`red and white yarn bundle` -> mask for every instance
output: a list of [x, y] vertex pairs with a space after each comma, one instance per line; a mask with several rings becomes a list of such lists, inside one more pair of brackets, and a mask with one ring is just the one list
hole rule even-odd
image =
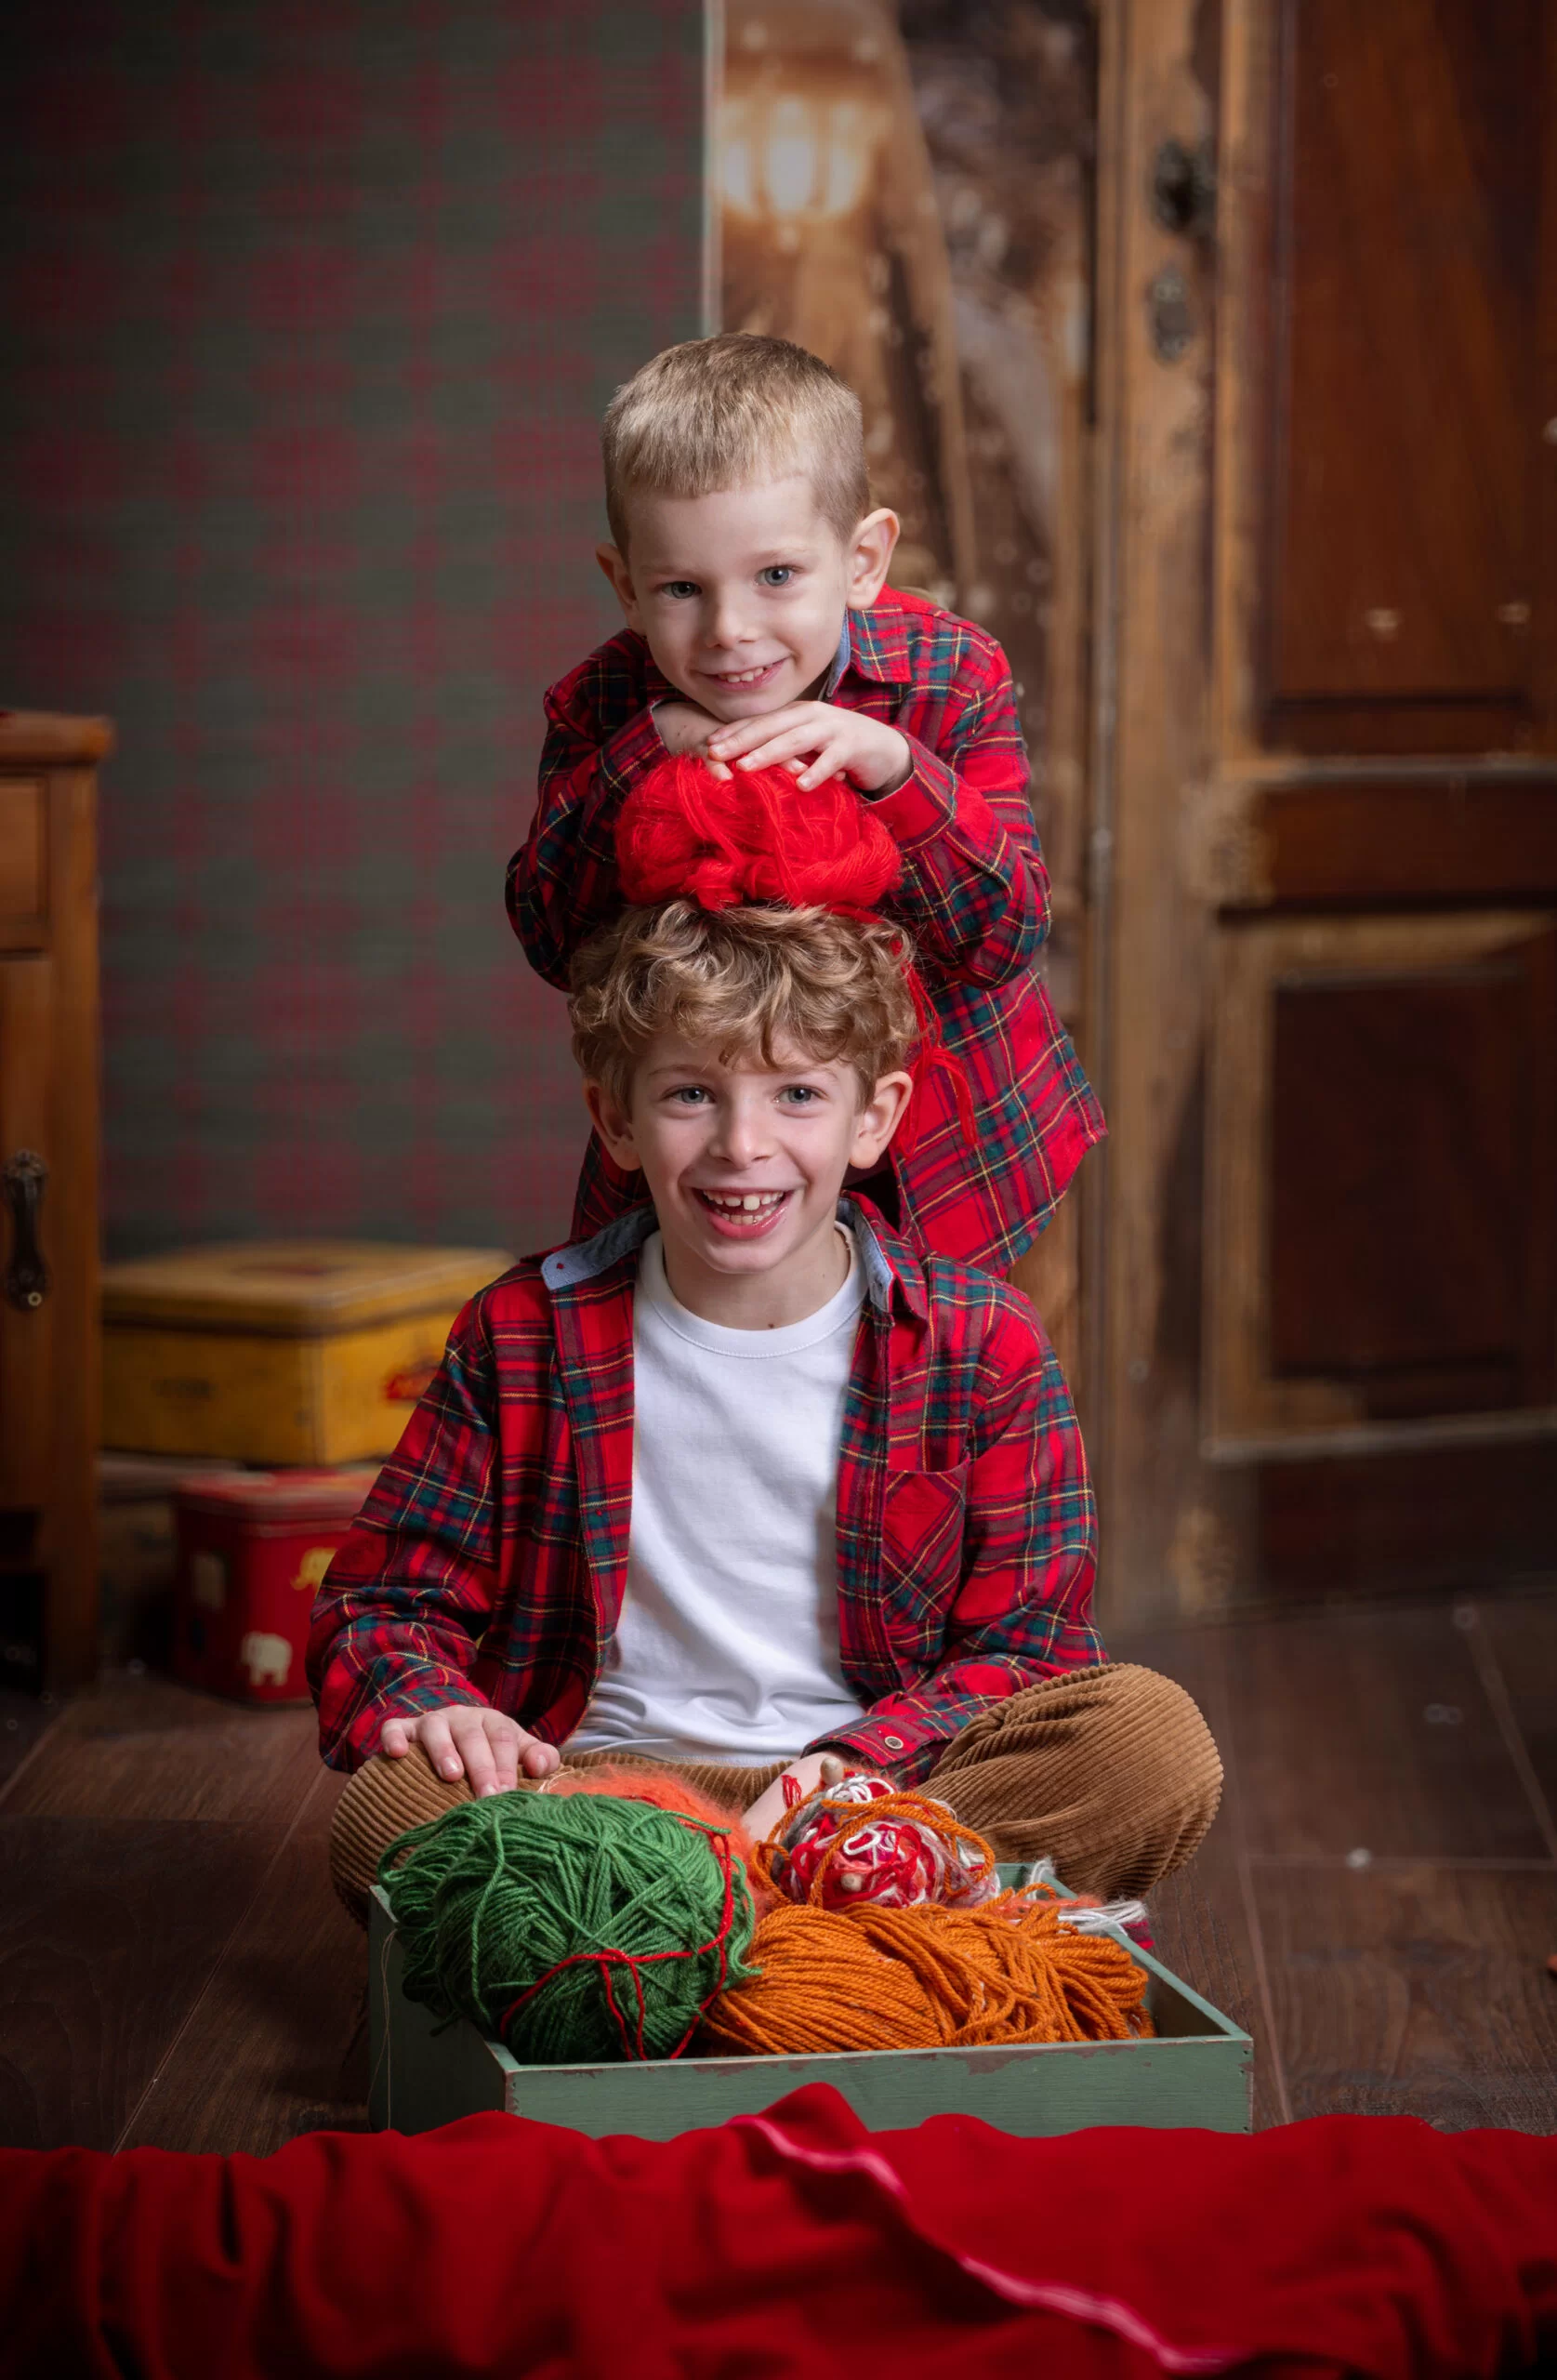
[[927, 1904], [967, 1910], [990, 1902], [1002, 1891], [987, 1844], [959, 1827], [948, 1805], [927, 1795], [904, 1792], [878, 1776], [856, 1773], [831, 1783], [799, 1804], [770, 1836], [767, 1847], [768, 1873], [775, 1888], [790, 1900], [842, 1911], [868, 1905], [899, 1910]]

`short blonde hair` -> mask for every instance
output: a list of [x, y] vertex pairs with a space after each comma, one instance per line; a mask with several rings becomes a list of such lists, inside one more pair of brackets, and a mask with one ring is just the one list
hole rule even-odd
[[791, 1048], [811, 1064], [842, 1062], [853, 1070], [864, 1103], [881, 1076], [901, 1067], [917, 1034], [917, 1014], [907, 975], [913, 950], [902, 925], [875, 919], [857, 921], [823, 907], [740, 906], [711, 912], [685, 899], [654, 908], [630, 907], [579, 949], [572, 962], [570, 1011], [574, 1053], [582, 1071], [625, 1110], [629, 1103], [633, 1074], [651, 1040], [664, 1032], [713, 1050], [726, 1064], [753, 1060], [773, 1067], [781, 1048]]
[[657, 354], [617, 390], [603, 417], [602, 437], [607, 516], [614, 543], [627, 552], [627, 500], [635, 491], [685, 497], [724, 491], [798, 471], [810, 479], [821, 513], [845, 543], [872, 507], [859, 398], [822, 360], [790, 341], [746, 332], [682, 342]]

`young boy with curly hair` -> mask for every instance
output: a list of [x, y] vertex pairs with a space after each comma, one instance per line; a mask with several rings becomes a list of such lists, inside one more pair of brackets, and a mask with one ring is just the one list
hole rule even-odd
[[[920, 1131], [877, 1163], [869, 1191], [892, 1223], [925, 1248], [1005, 1273], [1038, 1236], [1088, 1147], [1102, 1134], [1102, 1117], [1036, 969], [1049, 922], [1048, 881], [1028, 800], [1028, 771], [1009, 663], [982, 628], [885, 581], [900, 526], [893, 512], [872, 505], [859, 400], [820, 359], [785, 340], [737, 333], [682, 343], [653, 358], [616, 393], [602, 425], [609, 542], [597, 549], [627, 625], [548, 692], [537, 815], [508, 879], [509, 916], [534, 967], [563, 986], [574, 954], [622, 906], [613, 837], [623, 802], [666, 753], [702, 753], [719, 770], [785, 769], [802, 789], [841, 774], [896, 842], [904, 865], [889, 910], [912, 931], [930, 1000], [967, 1085], [959, 1097], [949, 1077], [922, 1086]], [[620, 1167], [598, 1130], [587, 1152], [573, 1228], [583, 1238], [641, 1197], [641, 1177]]]
[[[573, 1043], [601, 1148], [647, 1195], [590, 1238], [521, 1262], [458, 1316], [443, 1361], [318, 1596], [309, 1656], [326, 1761], [355, 1771], [335, 1822], [336, 1877], [358, 1910], [386, 1843], [457, 1798], [542, 1781], [562, 1763], [666, 1762], [761, 1831], [779, 1811], [785, 1774], [809, 1791], [826, 1753], [933, 1791], [1009, 1859], [1050, 1855], [1076, 1888], [1136, 1895], [1190, 1855], [1215, 1813], [1221, 1767], [1199, 1712], [1178, 1686], [1140, 1667], [1107, 1664], [1090, 1616], [1096, 1522], [1079, 1433], [1061, 1371], [1027, 1302], [987, 1272], [916, 1245], [845, 1181], [873, 1175], [936, 1074], [914, 995], [908, 937], [877, 906], [902, 861], [876, 814], [838, 784], [811, 793], [776, 771], [737, 789], [684, 762], [640, 787], [617, 822], [616, 856], [646, 877], [670, 864], [697, 892], [625, 908], [582, 947], [572, 965]], [[847, 888], [847, 915], [826, 902], [825, 883]]]

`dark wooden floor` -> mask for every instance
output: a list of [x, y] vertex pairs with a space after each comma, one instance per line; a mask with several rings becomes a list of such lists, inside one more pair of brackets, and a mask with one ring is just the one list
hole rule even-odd
[[[1448, 2129], [1484, 2124], [1557, 2131], [1557, 1592], [1468, 1603], [1330, 1608], [1113, 1646], [1181, 1679], [1199, 1699], [1224, 1751], [1229, 1780], [1221, 1816], [1195, 1863], [1155, 1901], [1159, 1949], [1170, 1965], [1250, 2030], [1259, 2046], [1257, 2119], [1262, 2124], [1334, 2109], [1414, 2113]], [[356, 2022], [365, 1966], [363, 1944], [331, 1897], [324, 1849], [337, 1781], [319, 1766], [309, 1712], [245, 1712], [153, 1677], [121, 1673], [62, 1710], [0, 1700], [0, 2142], [270, 2150], [303, 2127], [361, 2122], [367, 2070]]]

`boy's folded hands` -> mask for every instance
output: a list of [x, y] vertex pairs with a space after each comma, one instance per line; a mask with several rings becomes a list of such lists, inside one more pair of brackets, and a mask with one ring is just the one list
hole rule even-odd
[[475, 1798], [515, 1789], [521, 1774], [536, 1781], [552, 1774], [561, 1763], [558, 1748], [525, 1732], [511, 1718], [489, 1706], [460, 1703], [405, 1717], [392, 1717], [385, 1721], [378, 1749], [390, 1758], [402, 1758], [418, 1742], [435, 1773], [451, 1782], [465, 1775]]
[[654, 706], [654, 724], [668, 752], [701, 752], [719, 777], [728, 776], [736, 763], [744, 769], [788, 766], [805, 791], [841, 774], [864, 793], [879, 793], [897, 788], [911, 773], [912, 756], [905, 737], [884, 721], [821, 701], [796, 702], [761, 717], [721, 722], [690, 702], [665, 701]]
[[807, 791], [840, 774], [866, 794], [894, 789], [907, 779], [912, 768], [912, 752], [903, 734], [884, 721], [824, 701], [800, 701], [762, 716], [719, 725], [707, 741], [707, 754], [712, 762], [752, 769], [790, 765], [801, 788]]

